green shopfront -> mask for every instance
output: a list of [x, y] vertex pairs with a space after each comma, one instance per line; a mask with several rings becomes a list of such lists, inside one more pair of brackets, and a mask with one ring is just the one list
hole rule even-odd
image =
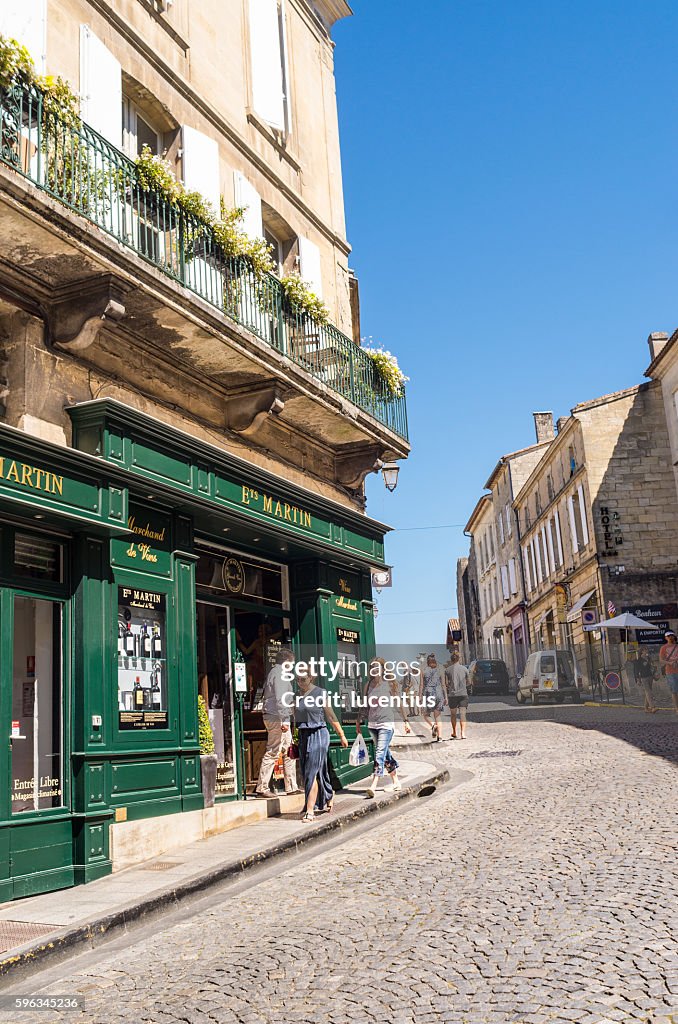
[[[383, 565], [384, 526], [113, 401], [99, 400], [72, 407], [73, 448], [64, 448], [0, 426], [0, 730], [7, 738], [0, 755], [0, 901], [89, 881], [111, 871], [110, 824], [202, 809], [196, 695], [206, 699], [218, 754], [217, 801], [242, 800], [253, 787], [266, 741], [260, 702], [265, 677], [283, 642], [304, 653], [317, 650], [348, 662], [369, 656], [375, 644], [370, 570]], [[333, 744], [330, 757], [338, 785], [365, 773], [348, 765], [348, 751]], [[337, 690], [356, 684], [339, 676]]]

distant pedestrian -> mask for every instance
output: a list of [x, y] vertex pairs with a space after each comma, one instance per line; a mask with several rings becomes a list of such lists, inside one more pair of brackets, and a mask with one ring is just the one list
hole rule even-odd
[[666, 643], [662, 647], [660, 651], [660, 663], [663, 668], [669, 688], [671, 692], [674, 709], [678, 714], [678, 643], [676, 635], [673, 631], [666, 631], [665, 636]]
[[423, 716], [426, 723], [432, 730], [432, 739], [437, 743], [441, 738], [441, 716], [445, 702], [442, 671], [438, 664], [434, 654], [430, 654], [427, 659], [427, 667], [423, 670], [420, 691], [420, 698], [424, 701], [423, 708]]
[[468, 695], [468, 687], [469, 673], [466, 667], [460, 663], [460, 656], [458, 652], [453, 652], [450, 662], [445, 669], [445, 679], [447, 691], [447, 702], [450, 708], [451, 728], [451, 739], [457, 739], [457, 716], [459, 716], [460, 739], [466, 739], [466, 726], [467, 710], [469, 702]]
[[315, 812], [332, 812], [334, 793], [331, 785], [328, 761], [330, 737], [326, 722], [330, 722], [340, 739], [342, 747], [347, 747], [348, 743], [342, 728], [330, 703], [327, 691], [316, 685], [315, 678], [308, 670], [298, 667], [296, 672], [299, 690], [295, 705], [295, 718], [299, 739], [299, 761], [304, 784], [305, 802], [302, 817], [303, 822], [313, 822]]
[[[375, 753], [372, 779], [367, 791], [367, 798], [374, 798], [380, 778], [388, 773], [392, 779], [394, 791], [400, 790], [401, 784], [397, 776], [398, 764], [390, 749], [395, 730], [395, 717], [396, 711], [405, 724], [405, 732], [410, 733], [411, 729], [408, 723], [397, 679], [393, 673], [390, 681], [386, 676], [384, 658], [373, 658], [368, 667], [368, 680], [365, 693], [368, 712], [368, 728], [374, 743]], [[361, 722], [357, 721], [356, 728], [359, 734], [361, 729]]]
[[270, 788], [271, 779], [277, 759], [282, 752], [284, 773], [285, 791], [289, 794], [298, 792], [296, 773], [296, 761], [287, 756], [292, 736], [290, 722], [291, 710], [293, 705], [291, 684], [283, 681], [283, 663], [293, 663], [294, 655], [290, 650], [283, 648], [278, 653], [275, 665], [268, 674], [263, 693], [263, 714], [264, 724], [267, 730], [267, 746], [261, 762], [261, 766], [255, 793], [257, 797], [269, 798], [275, 795]]
[[648, 655], [646, 651], [641, 651], [639, 658], [634, 663], [633, 667], [635, 683], [642, 688], [644, 695], [644, 710], [649, 713], [653, 713], [657, 710], [654, 704], [653, 689], [653, 683], [654, 671]]

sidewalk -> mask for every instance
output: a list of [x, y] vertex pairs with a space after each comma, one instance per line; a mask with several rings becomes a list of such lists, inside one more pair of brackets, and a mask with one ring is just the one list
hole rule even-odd
[[282, 855], [294, 853], [338, 831], [350, 828], [370, 815], [392, 809], [396, 804], [415, 798], [424, 789], [452, 781], [456, 786], [466, 779], [468, 773], [443, 770], [423, 761], [402, 761], [400, 771], [402, 790], [395, 794], [387, 781], [374, 800], [366, 800], [365, 792], [369, 779], [356, 783], [336, 795], [332, 814], [319, 816], [313, 824], [301, 823], [298, 809], [285, 811], [274, 817], [196, 842], [172, 853], [81, 886], [0, 904], [0, 989], [18, 978], [68, 955], [76, 946], [93, 946], [108, 936], [167, 908], [174, 908], [180, 901]]

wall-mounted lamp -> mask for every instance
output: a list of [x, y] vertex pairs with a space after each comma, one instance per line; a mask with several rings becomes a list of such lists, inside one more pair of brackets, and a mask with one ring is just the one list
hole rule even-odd
[[397, 486], [399, 471], [399, 464], [392, 462], [383, 465], [381, 470], [386, 488], [391, 492], [395, 490]]

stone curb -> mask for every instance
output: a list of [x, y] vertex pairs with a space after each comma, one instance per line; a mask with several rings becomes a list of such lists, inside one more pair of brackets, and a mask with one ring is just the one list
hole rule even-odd
[[[584, 706], [614, 709], [631, 710], [635, 710], [640, 712], [644, 712], [644, 708], [639, 705], [607, 702], [583, 701]], [[673, 711], [674, 708], [667, 706], [658, 706], [655, 711]]]
[[359, 823], [369, 815], [382, 813], [392, 809], [396, 804], [414, 799], [427, 787], [441, 785], [450, 781], [450, 772], [444, 769], [433, 773], [418, 782], [383, 800], [366, 802], [342, 815], [331, 817], [305, 834], [289, 838], [266, 847], [257, 853], [244, 859], [224, 862], [210, 870], [101, 917], [80, 925], [55, 931], [35, 942], [25, 945], [0, 956], [0, 990], [20, 977], [24, 978], [47, 965], [65, 959], [71, 951], [87, 943], [92, 947], [119, 931], [125, 931], [133, 922], [144, 922], [171, 906], [173, 910], [183, 901], [225, 880], [239, 876], [248, 870], [289, 853], [305, 849], [332, 834]]

